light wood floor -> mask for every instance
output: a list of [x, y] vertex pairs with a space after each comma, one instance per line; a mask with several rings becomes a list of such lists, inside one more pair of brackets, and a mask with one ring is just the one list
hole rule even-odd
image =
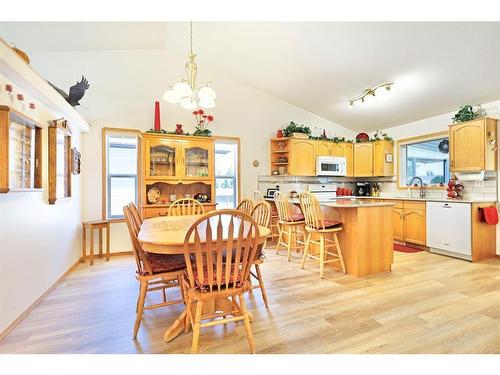
[[[266, 311], [257, 289], [247, 298], [248, 306], [254, 317], [252, 325], [258, 353], [500, 353], [500, 260], [496, 259], [476, 264], [423, 252], [411, 254], [395, 253], [393, 272], [359, 279], [344, 275], [328, 267], [325, 271], [326, 280], [318, 280], [319, 267], [313, 262], [308, 263], [305, 270], [301, 270], [298, 254], [289, 264], [283, 255], [276, 256], [273, 251], [268, 251], [268, 261], [262, 266], [271, 307]], [[168, 344], [162, 341], [163, 331], [183, 309], [180, 305], [146, 312], [136, 341], [132, 341], [132, 329], [135, 317], [135, 304], [138, 288], [134, 275], [134, 262], [132, 257], [115, 257], [108, 263], [98, 260], [93, 267], [82, 264], [72, 273], [17, 327], [0, 344], [0, 353], [189, 353], [192, 333], [183, 334]], [[243, 324], [232, 324], [202, 329], [200, 340], [200, 353], [248, 353]]]

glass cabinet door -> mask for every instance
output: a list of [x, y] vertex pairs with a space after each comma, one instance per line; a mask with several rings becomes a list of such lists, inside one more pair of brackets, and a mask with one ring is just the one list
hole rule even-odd
[[146, 156], [148, 161], [147, 166], [148, 164], [147, 176], [153, 178], [174, 178], [177, 176], [178, 152], [179, 146], [178, 142], [172, 141], [147, 141]]
[[211, 166], [212, 162], [211, 143], [197, 142], [189, 142], [184, 145], [184, 160], [183, 173], [185, 178], [202, 179], [209, 179], [213, 173]]
[[11, 122], [9, 130], [9, 170], [10, 188], [17, 189], [30, 189], [34, 188], [34, 178], [35, 164], [34, 145], [33, 143], [34, 139], [34, 128], [14, 122]]

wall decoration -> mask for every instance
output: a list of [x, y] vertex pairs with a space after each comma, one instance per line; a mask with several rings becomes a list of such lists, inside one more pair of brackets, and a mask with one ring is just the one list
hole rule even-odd
[[74, 107], [80, 105], [79, 101], [83, 98], [85, 92], [90, 86], [86, 78], [82, 74], [82, 78], [80, 82], [78, 82], [69, 89], [69, 95], [59, 88], [51, 83], [52, 82], [47, 81], [68, 103]]
[[385, 154], [385, 161], [388, 163], [392, 163], [393, 161], [393, 155], [389, 153], [387, 154]]
[[72, 174], [77, 175], [81, 174], [81, 154], [77, 149], [76, 147], [75, 147], [71, 149], [71, 170]]
[[67, 198], [71, 197], [71, 170], [72, 166], [71, 145], [71, 130], [65, 119], [50, 121], [48, 129], [48, 148], [49, 166], [48, 175], [49, 179], [48, 192], [48, 198], [49, 204], [55, 204], [58, 199]]
[[254, 167], [259, 167], [260, 163], [259, 160], [254, 160], [252, 164]]

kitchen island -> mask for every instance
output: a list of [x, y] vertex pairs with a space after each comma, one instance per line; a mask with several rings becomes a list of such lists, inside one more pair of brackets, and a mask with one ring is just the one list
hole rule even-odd
[[[361, 200], [337, 198], [331, 201], [319, 201], [325, 217], [342, 221], [343, 230], [338, 233], [339, 240], [346, 268], [347, 273], [357, 277], [386, 272], [390, 272], [393, 259], [393, 240], [392, 209], [395, 203], [385, 202], [368, 202]], [[292, 204], [299, 205], [298, 199], [291, 199]]]

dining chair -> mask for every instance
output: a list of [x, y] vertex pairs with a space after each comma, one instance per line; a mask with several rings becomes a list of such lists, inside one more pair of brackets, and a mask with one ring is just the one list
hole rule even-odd
[[190, 198], [182, 198], [173, 202], [170, 206], [168, 212], [168, 216], [176, 216], [197, 215], [201, 215], [205, 213], [204, 207], [200, 202], [194, 199]]
[[[326, 263], [335, 262], [339, 263], [344, 274], [346, 270], [340, 245], [338, 239], [337, 233], [343, 229], [340, 221], [329, 219], [325, 219], [317, 199], [314, 195], [309, 192], [303, 192], [299, 198], [302, 211], [305, 217], [307, 237], [301, 267], [304, 268], [307, 257], [319, 260], [320, 264], [320, 278], [323, 278], [324, 266]], [[311, 254], [311, 244], [319, 245], [319, 257]], [[334, 259], [325, 260], [329, 254]], [[334, 249], [335, 252], [328, 251], [328, 249]], [[330, 235], [333, 239], [328, 238]]]
[[[193, 329], [193, 335], [191, 352], [195, 354], [198, 350], [199, 333], [201, 328], [232, 322], [243, 321], [246, 329], [247, 339], [252, 353], [256, 353], [250, 321], [250, 315], [247, 310], [243, 294], [249, 291], [250, 285], [248, 279], [249, 273], [257, 252], [257, 246], [259, 238], [259, 226], [252, 217], [240, 211], [224, 209], [208, 213], [194, 222], [185, 235], [184, 246], [184, 256], [187, 268], [183, 280], [187, 296], [187, 315]], [[209, 322], [201, 323], [205, 319], [213, 319]], [[211, 311], [210, 306], [215, 306], [215, 310]]]
[[[250, 270], [250, 275], [252, 276], [257, 280], [259, 284], [255, 286], [251, 285], [251, 289], [260, 288], [262, 297], [266, 308], [268, 308], [268, 301], [260, 266], [263, 262], [264, 258], [264, 254], [263, 250], [266, 246], [267, 240], [263, 244], [259, 246], [256, 258], [254, 259], [253, 264], [255, 269], [255, 273]], [[261, 200], [254, 208], [251, 215], [258, 225], [264, 227], [269, 228], [271, 216], [271, 206], [267, 201]]]
[[140, 227], [142, 224], [143, 220], [135, 203], [131, 202], [130, 202], [128, 206], [131, 214], [136, 223]]
[[[290, 209], [290, 202], [282, 192], [275, 192], [274, 196], [274, 200], [278, 213], [278, 226], [279, 232], [278, 241], [276, 247], [276, 254], [279, 253], [280, 246], [284, 246], [287, 250], [287, 258], [289, 262], [291, 259], [291, 254], [292, 248], [300, 252], [301, 245], [305, 244], [304, 239], [305, 241], [304, 227], [305, 223], [303, 214], [299, 213], [292, 213]], [[301, 238], [299, 241], [299, 233]]]
[[[137, 224], [128, 206], [124, 206], [123, 209], [125, 218], [131, 241], [136, 264], [136, 278], [139, 282], [139, 294], [136, 306], [136, 320], [134, 325], [133, 338], [137, 339], [137, 334], [141, 324], [142, 316], [144, 311], [171, 305], [176, 304], [184, 303], [184, 296], [182, 288], [182, 276], [186, 266], [183, 255], [156, 254], [145, 252], [142, 248], [137, 237], [140, 228]], [[145, 306], [145, 300], [148, 292], [162, 290], [163, 302]], [[180, 288], [182, 298], [175, 300], [167, 300], [166, 288]]]
[[255, 203], [255, 204], [259, 203], [259, 202], [264, 200], [264, 196], [263, 195], [259, 190], [255, 190], [253, 193], [253, 199]]
[[237, 210], [244, 213], [248, 215], [251, 215], [254, 205], [251, 199], [245, 198], [239, 203], [236, 209]]

